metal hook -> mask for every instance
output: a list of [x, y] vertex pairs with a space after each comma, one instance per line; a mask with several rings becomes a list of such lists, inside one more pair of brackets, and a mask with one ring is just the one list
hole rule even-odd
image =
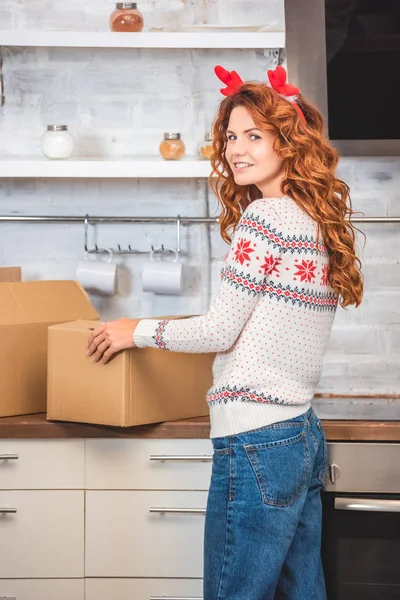
[[[181, 251], [181, 218], [179, 214], [176, 221], [177, 228], [176, 232], [177, 236], [177, 240], [176, 251], [179, 254]], [[154, 249], [154, 245], [151, 245], [151, 250], [153, 253], [172, 252], [174, 251], [167, 249], [166, 251], [163, 244], [162, 243], [161, 248]]]
[[84, 226], [84, 246], [85, 252], [88, 252], [88, 231], [89, 219], [89, 215], [87, 214], [85, 215]]
[[[173, 252], [175, 251], [179, 254], [181, 251], [181, 218], [178, 214], [176, 221], [177, 228], [176, 232], [177, 236], [177, 245], [175, 250], [171, 250], [167, 248], [162, 244], [159, 248], [155, 248], [151, 244], [151, 251], [155, 253]], [[97, 244], [96, 244], [91, 248], [88, 247], [88, 230], [90, 223], [90, 217], [87, 213], [84, 218], [84, 248], [86, 253], [103, 253], [107, 251], [102, 248], [100, 250]], [[117, 249], [112, 249], [114, 254], [146, 254], [146, 252], [140, 251], [132, 248], [130, 244], [129, 244], [127, 249], [122, 248], [120, 244], [118, 244]]]
[[177, 217], [177, 246], [176, 251], [177, 249], [178, 255], [181, 251], [181, 219], [179, 214]]

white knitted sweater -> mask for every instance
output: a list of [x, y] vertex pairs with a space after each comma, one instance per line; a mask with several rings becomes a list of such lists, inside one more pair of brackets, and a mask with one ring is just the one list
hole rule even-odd
[[324, 244], [316, 242], [316, 223], [289, 197], [258, 199], [249, 205], [237, 226], [221, 275], [221, 288], [207, 314], [185, 319], [161, 321], [150, 319], [140, 320], [134, 334], [134, 341], [137, 347], [149, 346], [171, 351], [197, 353], [218, 352], [213, 367], [214, 382], [207, 395], [211, 425], [210, 438], [232, 435], [298, 416], [309, 409], [320, 375], [323, 357], [337, 306], [337, 297], [328, 283], [328, 254]]

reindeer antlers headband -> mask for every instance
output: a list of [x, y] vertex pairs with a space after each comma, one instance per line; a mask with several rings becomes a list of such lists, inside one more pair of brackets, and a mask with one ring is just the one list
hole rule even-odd
[[[306, 117], [297, 103], [297, 95], [300, 89], [286, 82], [287, 74], [285, 69], [280, 65], [275, 68], [277, 69], [267, 71], [270, 86], [277, 92], [280, 97], [289, 101], [304, 121]], [[239, 92], [241, 87], [244, 83], [236, 71], [229, 72], [219, 65], [214, 68], [216, 76], [227, 86], [219, 91], [225, 96], [229, 96]]]

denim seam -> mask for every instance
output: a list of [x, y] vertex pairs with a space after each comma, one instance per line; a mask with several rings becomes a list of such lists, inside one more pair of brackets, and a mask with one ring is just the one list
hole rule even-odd
[[223, 597], [221, 595], [224, 578], [225, 573], [228, 560], [227, 556], [228, 540], [228, 536], [231, 532], [231, 520], [230, 518], [233, 508], [231, 501], [232, 501], [232, 470], [233, 454], [231, 450], [232, 438], [229, 438], [230, 445], [228, 449], [229, 451], [229, 500], [227, 504], [226, 524], [225, 544], [223, 562], [220, 579], [218, 587], [216, 600], [223, 600]]
[[299, 427], [304, 427], [306, 422], [307, 421], [295, 421], [297, 422], [283, 423], [269, 425], [249, 431], [234, 435], [243, 442], [246, 443], [246, 440], [241, 436], [258, 434], [259, 432], [275, 430], [283, 429], [287, 429]]
[[232, 438], [230, 438], [229, 441], [230, 446], [229, 447], [229, 496], [228, 501], [231, 502], [232, 500], [232, 465], [233, 457], [231, 449], [232, 447]]
[[328, 454], [327, 449], [327, 443], [325, 435], [320, 421], [317, 421], [317, 426], [322, 435], [323, 453], [323, 465], [324, 463], [323, 469], [319, 470], [318, 474], [318, 478], [321, 484], [324, 486], [327, 469], [327, 458]]
[[315, 452], [317, 453], [319, 445], [317, 440], [312, 432], [311, 426], [310, 428], [309, 426], [309, 431], [311, 438], [313, 442]]
[[269, 442], [265, 442], [257, 444], [245, 444], [244, 447], [245, 449], [250, 451], [253, 450], [259, 450], [271, 448], [274, 448], [291, 445], [298, 442], [303, 439], [306, 435], [306, 431], [302, 431], [302, 432], [293, 437], [282, 440], [278, 440]]
[[221, 571], [220, 580], [218, 586], [216, 600], [223, 600], [223, 596], [221, 594], [223, 589], [224, 577], [228, 561], [227, 551], [228, 543], [228, 536], [231, 532], [231, 523], [229, 519], [230, 514], [232, 511], [232, 505], [228, 503], [227, 506], [227, 522], [225, 540], [225, 545], [224, 552], [223, 563]]
[[214, 449], [215, 454], [224, 455], [224, 454], [228, 454], [230, 452], [230, 448], [224, 448], [220, 449]]
[[323, 465], [324, 463], [323, 469], [320, 470], [318, 474], [318, 478], [322, 486], [325, 482], [326, 475], [327, 471], [327, 444], [325, 439], [324, 438], [322, 442], [323, 446]]

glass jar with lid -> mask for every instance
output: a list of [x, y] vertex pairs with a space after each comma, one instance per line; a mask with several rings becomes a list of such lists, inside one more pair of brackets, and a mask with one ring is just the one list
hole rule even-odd
[[185, 152], [185, 146], [181, 138], [181, 133], [164, 133], [164, 139], [161, 143], [159, 149], [161, 156], [166, 160], [180, 160], [184, 156]]
[[117, 2], [116, 7], [110, 15], [110, 29], [114, 32], [138, 32], [142, 31], [144, 23], [142, 14], [140, 12], [137, 7], [137, 3], [131, 2]]
[[200, 146], [199, 151], [199, 157], [202, 159], [206, 160], [210, 160], [212, 155], [214, 151], [213, 142], [213, 137], [211, 132], [209, 132], [205, 134], [205, 139], [204, 143]]
[[56, 159], [68, 159], [73, 150], [74, 143], [72, 135], [69, 133], [67, 125], [48, 125], [45, 133], [42, 138], [41, 145], [42, 151], [47, 158]]

